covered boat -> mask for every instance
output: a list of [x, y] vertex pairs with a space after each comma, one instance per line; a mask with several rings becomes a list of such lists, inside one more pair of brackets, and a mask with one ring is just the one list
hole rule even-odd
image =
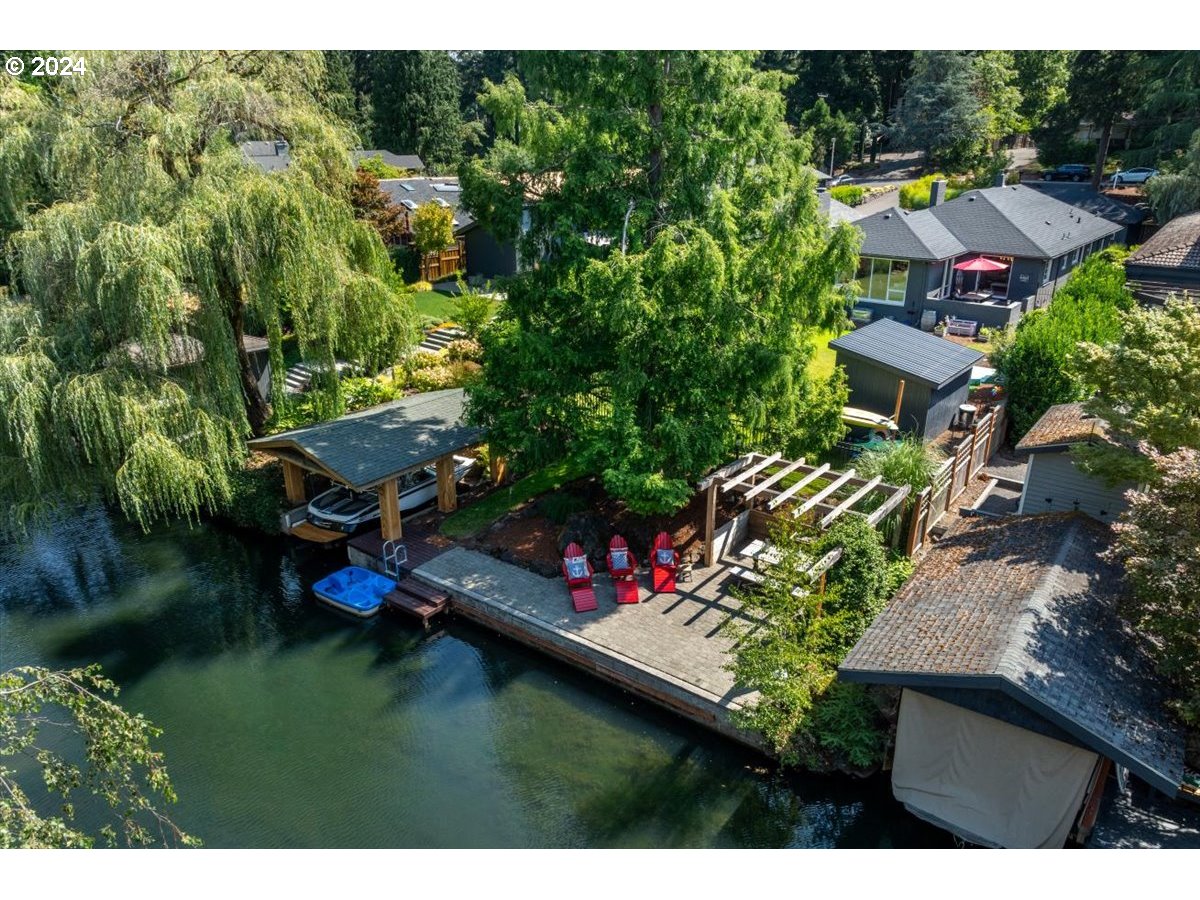
[[357, 617], [366, 618], [377, 614], [384, 604], [384, 597], [397, 587], [391, 579], [359, 566], [349, 566], [335, 572], [314, 584], [313, 589], [318, 599], [327, 604]]

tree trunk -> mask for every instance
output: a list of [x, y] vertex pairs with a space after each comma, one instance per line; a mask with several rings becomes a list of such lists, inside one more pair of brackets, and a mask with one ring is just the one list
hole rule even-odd
[[1097, 154], [1091, 182], [1093, 189], [1098, 191], [1103, 177], [1103, 172], [1107, 157], [1112, 132], [1113, 120], [1111, 115], [1105, 122], [1098, 145]]
[[[271, 404], [264, 398], [259, 390], [249, 355], [243, 345], [244, 329], [243, 305], [236, 300], [229, 303], [229, 319], [234, 335], [239, 371], [247, 417], [254, 437], [262, 436], [265, 432], [265, 426], [272, 414]], [[273, 373], [273, 377], [285, 377], [285, 373]]]

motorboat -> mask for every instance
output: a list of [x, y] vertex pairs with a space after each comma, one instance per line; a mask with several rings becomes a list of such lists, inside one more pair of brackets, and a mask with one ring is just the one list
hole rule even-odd
[[[380, 519], [380, 505], [377, 490], [356, 491], [343, 485], [337, 485], [315, 497], [308, 505], [306, 518], [313, 525], [324, 529], [352, 533], [372, 524]], [[435, 499], [437, 495], [436, 465], [430, 465], [402, 476], [397, 480], [400, 514], [414, 510]], [[454, 481], [460, 481], [476, 462], [473, 458], [455, 455]]]

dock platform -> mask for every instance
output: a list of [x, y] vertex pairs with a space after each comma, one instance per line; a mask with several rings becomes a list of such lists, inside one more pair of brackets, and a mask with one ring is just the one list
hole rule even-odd
[[384, 596], [385, 605], [387, 609], [419, 620], [424, 628], [428, 629], [432, 618], [447, 609], [450, 599], [447, 593], [429, 586], [425, 583], [409, 577], [400, 581], [395, 589]]
[[696, 567], [691, 581], [679, 583], [675, 593], [653, 594], [646, 572], [639, 576], [641, 603], [617, 605], [613, 583], [604, 573], [597, 573], [594, 584], [599, 609], [576, 614], [562, 579], [549, 579], [478, 552], [454, 546], [415, 568], [411, 576], [449, 594], [453, 612], [588, 672], [748, 746], [764, 750], [760, 735], [737, 728], [731, 715], [754, 696], [737, 685], [727, 668], [733, 641], [720, 627], [729, 617], [742, 615], [738, 602], [726, 590], [731, 578], [728, 566]]

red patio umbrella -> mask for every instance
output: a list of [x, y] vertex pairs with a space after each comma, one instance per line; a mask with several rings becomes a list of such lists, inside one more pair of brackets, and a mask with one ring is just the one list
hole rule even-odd
[[960, 271], [972, 271], [976, 273], [975, 289], [977, 290], [979, 285], [979, 273], [984, 272], [1000, 271], [1009, 268], [1008, 264], [980, 256], [970, 260], [955, 264], [953, 268]]

